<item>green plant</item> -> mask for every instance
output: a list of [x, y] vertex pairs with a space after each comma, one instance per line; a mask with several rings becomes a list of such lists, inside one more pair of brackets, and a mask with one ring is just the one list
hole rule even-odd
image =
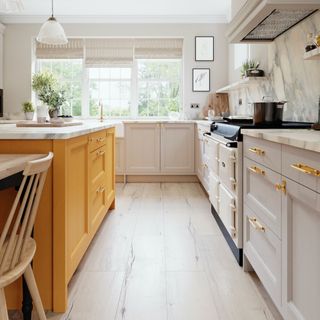
[[240, 72], [241, 72], [241, 76], [244, 77], [246, 76], [246, 71], [250, 69], [258, 69], [258, 68], [260, 65], [260, 63], [254, 60], [247, 59], [247, 60], [243, 62]]
[[27, 113], [28, 112], [34, 112], [35, 110], [33, 106], [32, 102], [27, 101], [23, 103], [22, 104], [22, 108], [23, 112]]
[[58, 110], [62, 104], [66, 101], [65, 91], [59, 86], [58, 81], [52, 73], [48, 72], [41, 72], [33, 75], [32, 82], [32, 88], [36, 93], [38, 97], [43, 103], [47, 104], [50, 110]]

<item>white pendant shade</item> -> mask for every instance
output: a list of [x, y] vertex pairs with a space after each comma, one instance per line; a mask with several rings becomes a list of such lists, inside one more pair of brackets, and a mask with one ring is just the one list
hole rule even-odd
[[38, 42], [50, 45], [63, 45], [68, 43], [68, 40], [65, 34], [64, 30], [60, 24], [55, 18], [51, 17], [41, 26], [37, 39]]
[[12, 13], [21, 11], [23, 8], [23, 4], [22, 0], [0, 0], [0, 13]]

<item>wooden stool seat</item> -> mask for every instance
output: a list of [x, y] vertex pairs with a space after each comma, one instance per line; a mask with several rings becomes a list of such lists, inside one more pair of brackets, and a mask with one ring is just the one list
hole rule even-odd
[[[33, 258], [36, 251], [36, 241], [32, 238], [26, 239], [26, 245], [24, 250], [21, 254], [20, 260], [16, 266], [12, 269], [10, 269], [10, 262], [15, 250], [11, 250], [9, 254], [10, 257], [8, 262], [4, 266], [4, 274], [0, 276], [0, 288], [6, 287], [20, 277], [24, 272], [26, 268], [31, 262]], [[0, 253], [0, 262], [3, 257], [9, 242], [7, 240], [4, 244], [3, 248]], [[15, 244], [18, 239], [16, 235]]]
[[53, 153], [49, 153], [47, 157], [41, 159], [28, 162], [23, 172], [23, 179], [20, 186], [12, 207], [0, 236], [0, 320], [9, 320], [4, 289], [18, 278], [23, 275], [27, 284], [40, 320], [46, 320], [46, 318], [42, 303], [31, 266], [32, 261], [36, 251], [36, 241], [31, 237], [35, 221], [42, 192], [46, 178], [47, 173], [52, 161]]

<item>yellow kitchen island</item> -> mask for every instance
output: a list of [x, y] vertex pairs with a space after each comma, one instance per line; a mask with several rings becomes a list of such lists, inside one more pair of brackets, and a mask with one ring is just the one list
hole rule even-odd
[[[13, 124], [0, 125], [0, 154], [44, 154], [50, 151], [54, 153], [53, 164], [49, 171], [44, 189], [34, 230], [34, 234], [37, 244], [37, 250], [33, 265], [36, 278], [45, 309], [63, 313], [67, 309], [68, 297], [68, 284], [107, 212], [115, 206], [115, 129], [113, 123], [100, 123], [92, 121], [79, 126], [60, 128], [18, 128]], [[0, 192], [0, 229], [6, 219], [15, 195], [15, 190], [9, 189]], [[20, 309], [22, 292], [21, 281], [16, 281], [6, 292], [9, 309]]]

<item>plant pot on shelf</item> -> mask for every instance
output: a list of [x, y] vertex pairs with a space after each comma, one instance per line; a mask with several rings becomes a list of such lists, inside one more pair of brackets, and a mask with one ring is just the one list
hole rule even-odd
[[34, 114], [34, 112], [25, 112], [25, 116], [26, 120], [33, 120]]

